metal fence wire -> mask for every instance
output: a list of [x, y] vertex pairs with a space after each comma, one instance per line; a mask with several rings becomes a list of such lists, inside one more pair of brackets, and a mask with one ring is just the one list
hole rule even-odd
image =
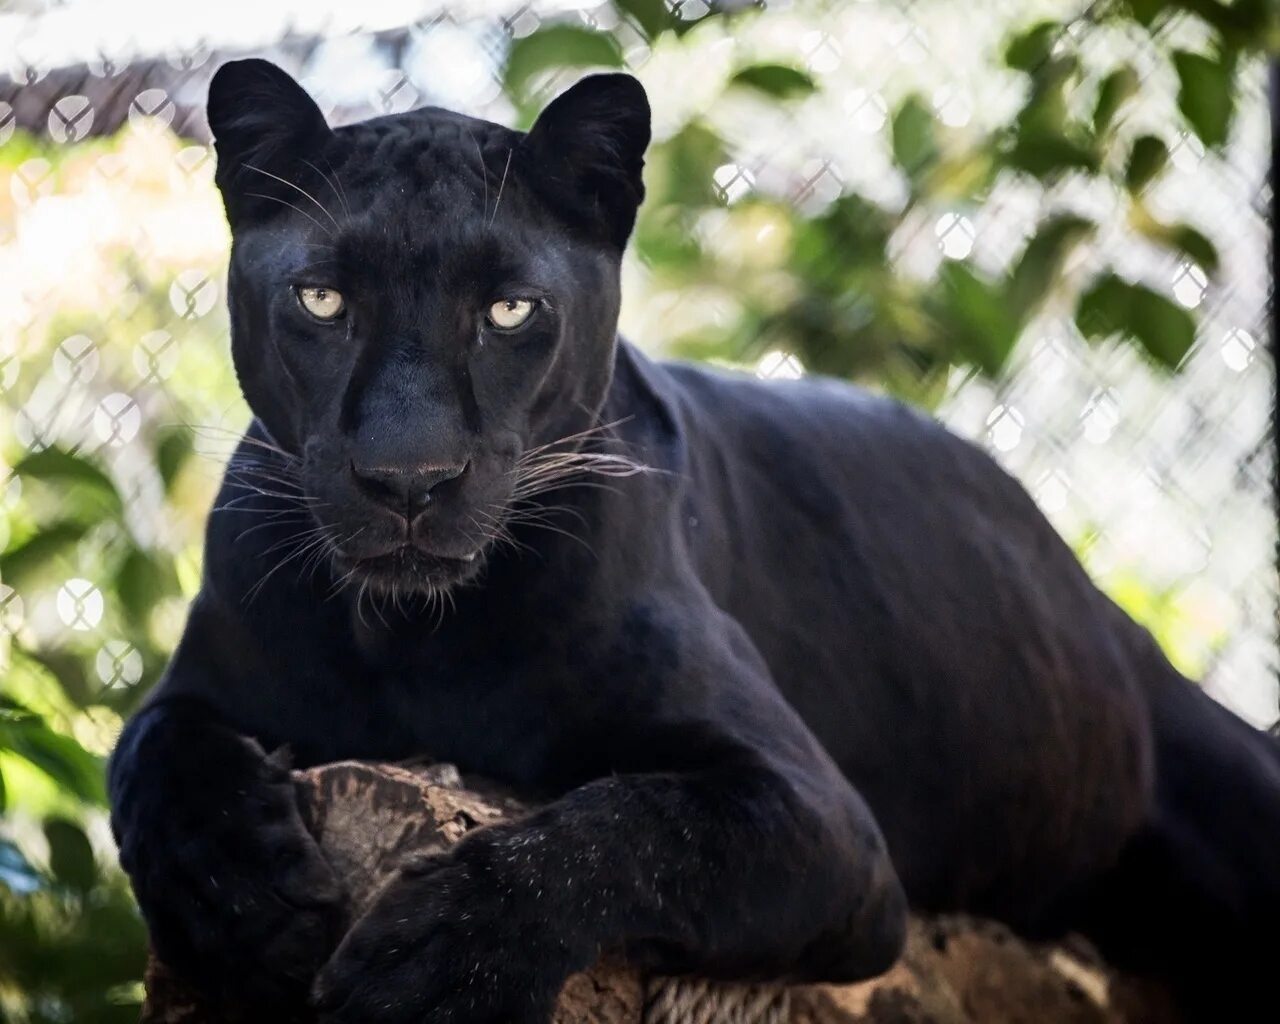
[[[235, 24], [211, 4], [156, 25], [120, 2], [9, 9], [0, 24], [0, 318], [0, 479], [0, 550], [14, 550], [51, 521], [65, 530], [55, 558], [17, 565], [0, 586], [0, 625], [12, 642], [36, 652], [72, 651], [89, 666], [84, 687], [124, 691], [152, 680], [176, 636], [199, 574], [199, 533], [218, 468], [245, 420], [227, 358], [224, 267], [228, 240], [212, 178], [212, 155], [201, 108], [209, 77], [221, 58], [256, 52], [295, 73], [337, 123], [432, 103], [507, 122], [518, 114], [502, 87], [502, 68], [511, 42], [553, 23], [616, 30], [625, 62], [649, 87], [659, 139], [709, 101], [732, 51], [801, 66], [822, 85], [814, 94], [763, 113], [729, 105], [711, 112], [732, 156], [710, 173], [723, 209], [762, 193], [812, 217], [850, 188], [890, 205], [901, 201], [902, 183], [890, 165], [887, 120], [901, 97], [918, 92], [947, 126], [994, 123], [1008, 114], [1022, 87], [990, 64], [999, 40], [1034, 10], [1060, 11], [1066, 4], [1013, 2], [961, 5], [941, 0], [777, 3], [733, 28], [651, 45], [611, 3], [562, 3], [362, 4], [285, 17], [285, 5], [264, 0]], [[1108, 219], [1108, 198], [1077, 182], [1050, 189], [1022, 180], [998, 181], [982, 205], [924, 211], [893, 239], [893, 260], [925, 277], [947, 258], [1003, 269], [1047, 207], [1066, 203], [1094, 211], [1104, 228], [1073, 258], [1083, 269], [1102, 261], [1158, 281], [1201, 322], [1195, 346], [1176, 374], [1157, 370], [1131, 347], [1087, 344], [1067, 311], [1049, 304], [1026, 330], [998, 383], [957, 368], [937, 397], [936, 412], [955, 429], [985, 446], [1026, 485], [1106, 590], [1151, 625], [1182, 667], [1201, 677], [1211, 693], [1259, 725], [1276, 720], [1277, 591], [1270, 435], [1273, 367], [1267, 350], [1267, 109], [1262, 64], [1242, 71], [1232, 141], [1221, 154], [1207, 153], [1191, 134], [1178, 134], [1154, 205], [1213, 230], [1222, 270], [1212, 282], [1197, 265], [1150, 251]], [[733, 313], [733, 292], [675, 287], [633, 255], [626, 269], [623, 332], [658, 354], [672, 336]], [[60, 517], [55, 493], [10, 468], [50, 446], [84, 455], [103, 471], [123, 504], [117, 520]], [[1098, 32], [1085, 54], [1104, 61], [1121, 51], [1143, 75], [1133, 117], [1159, 119], [1171, 107], [1174, 84], [1134, 34]], [[763, 377], [805, 372], [796, 353], [767, 351], [754, 367]], [[709, 214], [697, 226], [708, 247], [739, 245], [735, 227]], [[119, 724], [108, 703], [86, 745], [104, 747]], [[173, 469], [184, 431], [205, 454], [182, 474]], [[549, 96], [579, 73], [571, 69], [539, 77], [535, 93]], [[702, 0], [666, 5], [691, 21], [706, 10]], [[95, 485], [78, 467], [61, 484]]]

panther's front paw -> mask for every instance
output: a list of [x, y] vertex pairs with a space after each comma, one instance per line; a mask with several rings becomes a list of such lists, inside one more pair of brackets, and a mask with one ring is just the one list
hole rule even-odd
[[537, 891], [506, 875], [490, 847], [476, 836], [446, 855], [407, 867], [352, 928], [317, 980], [313, 998], [323, 1020], [335, 1024], [547, 1024], [559, 989], [580, 958], [560, 930], [567, 925], [540, 905]]
[[162, 825], [121, 833], [123, 851], [158, 954], [170, 966], [208, 992], [263, 1007], [295, 1007], [303, 1005], [312, 981], [341, 938], [346, 915], [344, 891], [299, 816], [292, 785], [286, 781], [275, 784], [262, 782], [247, 788], [236, 805], [211, 814], [207, 822], [193, 822], [176, 813]]

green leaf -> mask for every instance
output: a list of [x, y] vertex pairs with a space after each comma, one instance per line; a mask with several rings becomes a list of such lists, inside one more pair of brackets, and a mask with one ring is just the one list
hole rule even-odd
[[1178, 106], [1202, 142], [1209, 147], [1220, 147], [1228, 139], [1235, 106], [1234, 81], [1234, 62], [1225, 56], [1214, 58], [1186, 51], [1177, 51], [1173, 58], [1179, 82]]
[[105, 472], [86, 458], [55, 447], [50, 447], [24, 457], [13, 469], [23, 478], [39, 480], [57, 486], [65, 508], [69, 505], [85, 506], [90, 513], [84, 517], [98, 521], [107, 516], [121, 514], [123, 503], [113, 482]]
[[953, 204], [982, 202], [994, 178], [997, 167], [995, 156], [987, 147], [974, 147], [946, 154], [932, 167], [922, 184], [922, 190], [932, 198], [946, 200]]
[[611, 35], [581, 27], [565, 24], [554, 24], [539, 29], [527, 36], [516, 40], [511, 46], [504, 75], [504, 85], [509, 94], [518, 98], [524, 97], [529, 82], [539, 73], [556, 68], [598, 66], [617, 67], [622, 65], [622, 55], [617, 42]]
[[77, 823], [63, 817], [50, 817], [43, 822], [43, 830], [50, 849], [50, 869], [56, 881], [81, 892], [87, 892], [96, 884], [99, 874], [93, 850], [84, 832]]
[[638, 220], [632, 242], [635, 253], [644, 264], [660, 275], [677, 275], [675, 281], [682, 284], [704, 271], [704, 254], [693, 228], [690, 207], [654, 204]]
[[646, 39], [651, 41], [673, 24], [673, 15], [664, 0], [615, 0], [615, 5], [619, 10], [628, 15], [637, 23]]
[[23, 458], [15, 467], [15, 472], [34, 478], [64, 482], [76, 481], [87, 482], [114, 494], [115, 488], [109, 477], [99, 468], [83, 457], [56, 447], [48, 447]]
[[729, 160], [724, 143], [717, 133], [698, 121], [691, 121], [671, 138], [654, 146], [646, 160], [646, 184], [649, 201], [641, 211], [641, 218], [652, 217], [658, 208], [670, 206], [693, 207], [717, 204], [713, 186], [715, 170]]
[[138, 548], [133, 548], [123, 560], [115, 578], [115, 590], [121, 602], [121, 607], [130, 621], [144, 621], [156, 604], [165, 597], [176, 595], [179, 591], [179, 584], [172, 562], [167, 559], [160, 559]]
[[1051, 57], [1031, 74], [1031, 90], [1022, 108], [1015, 117], [1015, 134], [1035, 138], [1070, 134], [1075, 128], [1069, 115], [1073, 105], [1072, 98], [1079, 87], [1081, 72], [1079, 57], [1073, 52]]
[[815, 92], [816, 84], [814, 80], [807, 72], [788, 65], [773, 63], [763, 63], [742, 68], [731, 78], [730, 83], [750, 87], [777, 99], [788, 99], [807, 96]]
[[1125, 185], [1131, 193], [1140, 193], [1166, 168], [1169, 158], [1169, 152], [1163, 140], [1151, 135], [1142, 135], [1134, 141], [1125, 173]]
[[1032, 26], [1012, 39], [1006, 48], [1005, 57], [1006, 63], [1009, 67], [1031, 73], [1048, 59], [1054, 44], [1064, 30], [1062, 25], [1055, 21], [1042, 21]]
[[[1213, 242], [1197, 229], [1185, 223], [1167, 224], [1147, 215], [1139, 215], [1132, 218], [1133, 223], [1144, 236], [1161, 245], [1173, 248], [1201, 267], [1209, 275], [1216, 274], [1220, 264], [1219, 254]], [[1142, 214], [1146, 211], [1137, 211]]]
[[1140, 84], [1137, 72], [1131, 65], [1125, 65], [1110, 73], [1100, 85], [1093, 116], [1093, 127], [1095, 134], [1100, 136], [1109, 130], [1119, 110], [1125, 102], [1137, 93]]
[[1215, 245], [1208, 237], [1189, 225], [1184, 223], [1171, 226], [1169, 230], [1168, 239], [1171, 244], [1189, 257], [1210, 275], [1215, 274], [1220, 266], [1219, 254]]
[[1127, 0], [1127, 5], [1135, 18], [1141, 25], [1150, 26], [1157, 16], [1169, 10], [1170, 6], [1168, 0]]
[[155, 450], [156, 465], [167, 493], [171, 493], [175, 481], [179, 472], [194, 450], [190, 431], [185, 428], [174, 428], [162, 433]]
[[0, 723], [23, 722], [39, 718], [37, 714], [24, 704], [0, 691]]
[[1050, 218], [1040, 225], [1036, 234], [1027, 245], [1012, 272], [1007, 295], [1008, 307], [1021, 323], [1025, 323], [1040, 305], [1058, 280], [1065, 262], [1077, 245], [1092, 235], [1097, 227], [1092, 221], [1072, 214], [1065, 214]]
[[81, 656], [71, 650], [52, 648], [37, 650], [24, 650], [24, 656], [34, 661], [55, 677], [66, 696], [78, 707], [86, 707], [93, 703], [94, 694], [86, 674], [86, 662]]
[[892, 144], [895, 160], [913, 182], [918, 182], [937, 160], [939, 151], [933, 114], [920, 97], [914, 95], [907, 98], [894, 115], [892, 125]]
[[32, 893], [43, 887], [43, 881], [39, 873], [28, 861], [16, 845], [8, 839], [0, 838], [0, 885], [6, 886], [10, 891], [20, 895]]
[[24, 543], [0, 556], [0, 577], [9, 585], [19, 590], [30, 587], [47, 578], [53, 573], [61, 560], [74, 552], [77, 544], [90, 529], [90, 524], [78, 521], [68, 520], [52, 524], [31, 537]]
[[1081, 296], [1076, 313], [1076, 322], [1082, 333], [1091, 340], [1100, 340], [1119, 335], [1135, 341], [1158, 363], [1169, 369], [1175, 370], [1195, 342], [1195, 321], [1187, 311], [1166, 297], [1142, 285], [1133, 284], [1109, 273], [1103, 275]]
[[1008, 166], [1031, 174], [1040, 179], [1051, 179], [1071, 170], [1080, 170], [1092, 173], [1098, 169], [1098, 157], [1094, 151], [1060, 133], [1025, 130], [1018, 133], [1013, 149], [1004, 158]]
[[29, 763], [76, 797], [87, 802], [101, 805], [105, 803], [102, 760], [85, 750], [74, 738], [53, 731], [40, 718], [29, 713], [7, 712], [0, 719], [0, 747]]
[[123, 1009], [132, 1011], [132, 1017], [113, 1015], [109, 1020], [131, 1020], [136, 1024], [139, 1018], [137, 1003], [129, 999], [126, 993], [110, 993], [111, 988], [122, 983], [128, 983], [140, 977], [146, 961], [147, 939], [146, 930], [130, 898], [124, 894], [117, 896], [117, 889], [98, 886], [81, 913], [84, 941], [94, 960], [92, 980], [100, 989], [106, 990], [115, 1005], [123, 1004]]
[[943, 290], [945, 327], [953, 331], [955, 341], [966, 358], [991, 376], [997, 375], [1003, 367], [1017, 339], [1019, 328], [1004, 297], [998, 288], [978, 277], [968, 265], [958, 261], [945, 261], [940, 269], [939, 278]]
[[[1177, 6], [1191, 12], [1214, 28], [1219, 36], [1233, 46], [1245, 50], [1265, 49], [1268, 45], [1266, 34], [1269, 27], [1275, 29], [1276, 6], [1273, 0], [1178, 0]], [[1168, 0], [1129, 0], [1136, 5], [1141, 4], [1144, 8], [1169, 9]]]
[[846, 272], [875, 275], [882, 271], [888, 260], [886, 251], [895, 223], [893, 216], [883, 208], [854, 192], [841, 197], [819, 218], [797, 223], [792, 255], [793, 270], [813, 289], [834, 288], [836, 297], [843, 295], [846, 290]]

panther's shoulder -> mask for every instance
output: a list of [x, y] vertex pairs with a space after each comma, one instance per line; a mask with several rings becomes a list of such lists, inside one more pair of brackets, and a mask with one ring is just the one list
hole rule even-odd
[[923, 411], [897, 399], [845, 381], [819, 375], [808, 375], [795, 379], [763, 379], [749, 372], [679, 361], [662, 361], [648, 364], [657, 389], [687, 430], [759, 429], [786, 434], [796, 431], [807, 433], [896, 435], [938, 439], [951, 436], [945, 427]]

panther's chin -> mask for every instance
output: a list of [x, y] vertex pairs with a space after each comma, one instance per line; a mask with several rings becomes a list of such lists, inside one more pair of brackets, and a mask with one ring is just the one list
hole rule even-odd
[[354, 557], [340, 552], [334, 555], [335, 567], [340, 576], [375, 593], [396, 596], [437, 593], [467, 581], [477, 575], [483, 563], [483, 553], [478, 551], [461, 557], [446, 556], [429, 552], [409, 543], [388, 552], [368, 557]]

